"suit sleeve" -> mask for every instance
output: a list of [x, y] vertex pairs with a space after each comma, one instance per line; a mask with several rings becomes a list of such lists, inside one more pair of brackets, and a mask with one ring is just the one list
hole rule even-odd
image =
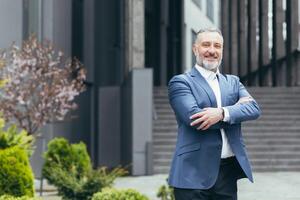
[[239, 80], [236, 76], [236, 85], [238, 85], [238, 92], [239, 98], [246, 97], [250, 97], [253, 99], [252, 100], [246, 103], [236, 104], [229, 106], [224, 107], [227, 108], [230, 116], [228, 123], [231, 124], [235, 124], [240, 123], [244, 121], [252, 120], [256, 119], [260, 116], [261, 112], [261, 111], [257, 103], [248, 92], [244, 86]]
[[[168, 94], [169, 92], [169, 101], [171, 106], [174, 111], [177, 118], [183, 123], [187, 126], [189, 126], [197, 130], [197, 126], [190, 126], [190, 123], [193, 121], [189, 118], [194, 114], [202, 111], [203, 109], [199, 107], [194, 96], [191, 91], [190, 87], [184, 78], [182, 76], [184, 75], [180, 75], [172, 78], [169, 83]], [[225, 122], [219, 122], [208, 128], [211, 129], [218, 129], [223, 128], [226, 126]]]

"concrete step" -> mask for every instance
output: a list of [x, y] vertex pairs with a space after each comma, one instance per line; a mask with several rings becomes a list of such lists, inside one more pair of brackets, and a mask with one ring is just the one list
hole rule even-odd
[[[298, 144], [287, 144], [269, 145], [263, 145], [256, 144], [252, 145], [247, 145], [246, 148], [250, 156], [253, 155], [258, 155], [256, 156], [265, 155], [269, 155], [267, 154], [273, 155], [273, 152], [282, 152], [277, 154], [279, 155], [294, 155], [297, 157], [295, 158], [300, 158], [299, 152], [300, 148], [299, 149], [300, 145]], [[175, 148], [175, 144], [173, 145], [157, 145], [157, 143], [154, 147], [155, 150], [153, 156], [160, 156], [162, 155], [167, 157], [165, 158], [171, 158], [173, 155]]]
[[[287, 92], [281, 93], [283, 92], [271, 93], [262, 93], [250, 92], [250, 95], [254, 97], [255, 98], [273, 97], [277, 97], [281, 98], [283, 96], [291, 97], [300, 96], [300, 92], [298, 91], [296, 92]], [[161, 92], [159, 93], [153, 93], [153, 96], [156, 97], [168, 97], [169, 94], [166, 92]]]
[[[300, 158], [300, 152], [282, 151], [277, 150], [275, 151], [266, 151], [252, 152], [252, 151], [249, 153], [248, 154], [251, 160], [253, 160], [262, 158], [267, 159], [285, 159], [290, 158], [295, 159]], [[172, 158], [174, 153], [172, 152], [155, 152], [153, 156], [154, 161], [155, 160], [164, 159], [168, 159], [168, 160]]]
[[[244, 126], [242, 129], [244, 134], [253, 133], [271, 133], [275, 132], [278, 133], [282, 133], [282, 134], [291, 132], [292, 133], [300, 133], [300, 129], [299, 125], [295, 126], [272, 126], [256, 126], [258, 127], [252, 126]], [[171, 127], [169, 127], [165, 126], [167, 127], [162, 127], [158, 128], [154, 127], [153, 130], [156, 133], [177, 133], [177, 126]]]
[[[246, 146], [246, 149], [251, 149], [253, 145], [254, 146], [259, 146], [260, 148], [264, 148], [265, 146], [269, 146], [286, 145], [299, 145], [300, 147], [300, 141], [296, 141], [292, 138], [288, 138], [290, 139], [280, 140], [275, 140], [271, 141], [267, 140], [258, 142], [260, 140], [258, 139], [250, 141], [246, 140], [245, 142]], [[158, 141], [154, 141], [154, 145], [157, 147], [165, 146], [166, 147], [172, 149], [170, 148], [175, 147], [176, 143], [176, 140], [160, 140]], [[274, 148], [276, 148], [275, 146]]]
[[253, 166], [252, 168], [254, 172], [298, 172], [300, 171], [300, 167], [298, 166], [282, 165], [272, 165], [270, 166]]
[[[257, 135], [250, 135], [244, 136], [244, 140], [248, 148], [252, 145], [270, 146], [274, 146], [282, 144], [283, 145], [300, 145], [300, 136], [288, 133], [287, 133], [285, 137], [284, 133], [282, 136], [278, 135], [277, 135], [273, 137], [270, 135], [265, 136]], [[166, 137], [168, 136], [158, 137], [154, 136], [153, 138], [153, 142], [154, 146], [165, 145], [170, 146], [168, 145], [175, 146], [177, 139], [178, 138], [174, 135], [173, 137]]]
[[[275, 92], [275, 93], [279, 91], [282, 92], [295, 92], [299, 91], [300, 93], [300, 88], [298, 87], [280, 87], [282, 86], [276, 87], [255, 87], [247, 86], [247, 90], [250, 91], [258, 93], [259, 92], [265, 92], [263, 93], [270, 92]], [[154, 92], [165, 91], [166, 91], [168, 87], [166, 86], [155, 86], [154, 88]]]
[[[257, 165], [253, 166], [252, 164], [252, 170], [255, 172], [299, 172], [300, 170], [300, 166], [293, 166], [284, 164], [282, 165], [270, 165], [264, 166], [266, 165], [260, 166]], [[169, 173], [170, 167], [168, 166], [154, 166], [154, 173], [157, 174], [165, 174]]]
[[[288, 114], [290, 115], [284, 114], [286, 113], [279, 115], [268, 115], [264, 113], [263, 113], [258, 120], [254, 121], [253, 121], [254, 124], [255, 122], [259, 123], [262, 121], [290, 121], [290, 120], [294, 121], [298, 121], [300, 120], [300, 116], [298, 113], [292, 114]], [[153, 120], [154, 123], [167, 123], [165, 124], [172, 123], [176, 123], [177, 125], [176, 119], [173, 113], [169, 115], [159, 115], [156, 120]], [[253, 122], [252, 121], [248, 121], [250, 122], [246, 122], [243, 124], [251, 123]]]
[[[300, 95], [300, 91], [299, 89], [292, 91], [294, 90], [288, 90], [284, 91], [275, 89], [276, 90], [266, 92], [262, 91], [260, 91], [255, 88], [255, 90], [248, 89], [250, 95], [255, 96], [271, 96], [269, 95], [279, 96], [279, 94], [285, 95], [288, 96], [296, 95]], [[167, 89], [163, 90], [157, 91], [154, 89], [153, 95], [156, 96], [163, 96], [168, 95], [168, 91]]]
[[[289, 127], [291, 126], [300, 127], [300, 124], [298, 120], [292, 119], [287, 120], [289, 119], [282, 120], [278, 119], [279, 120], [259, 120], [251, 122], [243, 123], [242, 128], [246, 127], [245, 128], [245, 129], [253, 127], [264, 127], [268, 126], [279, 127]], [[160, 129], [160, 128], [164, 129], [169, 128], [173, 130], [174, 129], [178, 130], [177, 129], [177, 125], [178, 126], [176, 121], [170, 121], [172, 120], [167, 121], [167, 119], [165, 122], [159, 121], [155, 122], [154, 120], [154, 125], [156, 129]]]
[[[262, 128], [275, 127], [284, 127], [284, 129], [291, 128], [289, 127], [299, 128], [300, 130], [300, 121], [294, 119], [286, 120], [280, 120], [278, 119], [277, 121], [265, 120], [250, 121], [242, 124], [242, 128], [245, 130], [252, 129], [250, 130], [255, 129], [258, 127]], [[178, 126], [176, 121], [166, 121], [165, 123], [159, 122], [154, 122], [155, 128], [155, 130], [161, 130], [168, 129], [172, 130], [177, 129]]]
[[[300, 166], [300, 158], [293, 158], [285, 157], [283, 158], [255, 158], [251, 159], [250, 157], [250, 162], [252, 166], [265, 166], [282, 165], [287, 165], [296, 166]], [[162, 158], [158, 159], [154, 159], [154, 163], [163, 166], [169, 166], [171, 162], [171, 159], [167, 159]]]
[[[247, 142], [252, 139], [252, 140], [255, 139], [264, 141], [265, 140], [273, 141], [274, 140], [279, 141], [277, 140], [283, 141], [289, 138], [289, 139], [293, 138], [295, 140], [299, 140], [300, 142], [300, 134], [298, 133], [293, 133], [279, 134], [275, 134], [277, 135], [270, 133], [266, 134], [262, 133], [263, 134], [254, 134], [244, 135], [243, 137], [246, 142]], [[171, 134], [161, 134], [159, 135], [154, 135], [153, 137], [153, 141], [169, 140], [170, 138], [176, 140], [177, 138], [177, 134], [169, 135]]]
[[[277, 104], [280, 105], [284, 105], [285, 103], [292, 104], [297, 104], [297, 103], [299, 100], [300, 95], [292, 98], [290, 97], [285, 96], [277, 97], [269, 97], [255, 98], [255, 99], [258, 103], [261, 106], [265, 106]], [[167, 97], [162, 97], [154, 99], [155, 106], [165, 105], [169, 105], [169, 101]]]
[[[262, 172], [277, 171], [300, 171], [300, 142], [300, 87], [294, 88], [269, 88], [248, 88], [248, 90], [258, 102], [262, 110], [262, 114], [259, 120], [243, 123], [243, 133], [246, 146], [254, 171]], [[154, 89], [154, 105], [158, 120], [154, 120], [153, 137], [154, 152], [153, 156], [154, 168], [154, 173], [168, 173], [171, 160], [176, 143], [177, 133], [177, 123], [173, 112], [169, 104], [167, 93], [167, 87]]]
[[[300, 151], [300, 145], [296, 144], [293, 145], [279, 144], [275, 146], [265, 145], [255, 144], [251, 144], [253, 145], [247, 145], [246, 148], [249, 152], [267, 152], [280, 151], [287, 152], [285, 151], [296, 152]], [[175, 149], [175, 145], [160, 145], [154, 144], [153, 149], [154, 147], [154, 154], [169, 153], [167, 154], [172, 155]]]
[[[285, 107], [287, 108], [271, 109], [266, 109], [262, 108], [262, 115], [271, 114], [299, 114], [300, 112], [299, 113], [300, 108], [296, 108], [290, 107], [292, 108]], [[163, 109], [156, 110], [156, 113], [159, 115], [166, 115], [170, 116], [171, 114], [173, 117], [174, 113], [172, 110], [165, 108]]]
[[[288, 101], [290, 102], [285, 101], [277, 102], [274, 101], [265, 103], [266, 102], [262, 103], [258, 102], [258, 103], [262, 109], [277, 109], [294, 108], [300, 108], [299, 102], [300, 98], [300, 95], [299, 98], [294, 100], [295, 101]], [[167, 103], [160, 103], [155, 105], [155, 107], [157, 110], [160, 109], [167, 109], [171, 110], [171, 106], [170, 106], [169, 102], [165, 102]]]

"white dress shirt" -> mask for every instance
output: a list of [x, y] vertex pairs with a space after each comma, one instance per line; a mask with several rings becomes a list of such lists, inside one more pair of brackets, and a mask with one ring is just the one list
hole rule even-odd
[[[221, 97], [221, 93], [218, 79], [216, 75], [219, 74], [219, 70], [218, 69], [216, 73], [206, 69], [196, 64], [195, 67], [206, 80], [210, 86], [214, 93], [216, 98], [217, 104], [218, 107], [222, 107]], [[222, 149], [221, 158], [225, 158], [229, 157], [234, 156], [234, 155], [230, 146], [226, 135], [224, 129], [220, 129], [221, 134], [222, 138]], [[229, 113], [227, 109], [223, 107], [224, 111], [224, 117], [223, 121], [226, 122], [228, 122], [230, 118]]]

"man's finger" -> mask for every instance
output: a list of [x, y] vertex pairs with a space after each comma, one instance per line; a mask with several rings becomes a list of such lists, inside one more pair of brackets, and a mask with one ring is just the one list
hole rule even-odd
[[203, 122], [197, 129], [198, 130], [202, 130], [204, 128], [202, 127], [206, 127], [204, 126], [208, 125]]
[[204, 126], [205, 128], [206, 126], [211, 124], [210, 119], [209, 121], [207, 117], [206, 120], [202, 122], [202, 124], [198, 127], [198, 131], [199, 129], [203, 130]]
[[207, 121], [205, 121], [196, 129], [201, 130], [205, 130], [209, 128], [210, 127], [210, 123]]
[[204, 115], [204, 113], [202, 112], [198, 112], [200, 113], [193, 114], [191, 117], [190, 115], [190, 119], [193, 119], [198, 118]]
[[201, 129], [203, 130], [207, 130], [211, 125], [212, 124], [207, 124], [206, 126]]
[[203, 116], [193, 121], [193, 122], [189, 125], [194, 126], [206, 120], [208, 118], [205, 116]]

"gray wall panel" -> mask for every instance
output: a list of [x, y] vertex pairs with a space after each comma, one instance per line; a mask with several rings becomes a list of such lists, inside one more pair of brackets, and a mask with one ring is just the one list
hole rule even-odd
[[110, 167], [114, 167], [120, 164], [120, 133], [121, 129], [120, 124], [120, 87], [101, 87], [99, 90], [99, 105], [98, 109], [99, 115], [99, 129], [98, 146], [96, 147], [98, 150], [98, 165], [104, 165]]
[[132, 98], [132, 103], [133, 107], [132, 114], [133, 119], [132, 120], [133, 125], [132, 130], [133, 138], [133, 162], [132, 160], [133, 166], [132, 173], [135, 175], [142, 175], [146, 174], [147, 169], [146, 164], [147, 156], [146, 147], [147, 142], [152, 142], [152, 108], [153, 104], [152, 97], [152, 69], [135, 69], [131, 72], [133, 73], [132, 79], [133, 83], [132, 85], [133, 89]]
[[0, 48], [6, 48], [10, 46], [13, 42], [15, 42], [19, 45], [21, 44], [23, 33], [23, 24], [22, 26], [23, 20], [23, 1], [17, 0], [1, 0], [0, 3], [0, 25], [1, 29], [0, 36]]

